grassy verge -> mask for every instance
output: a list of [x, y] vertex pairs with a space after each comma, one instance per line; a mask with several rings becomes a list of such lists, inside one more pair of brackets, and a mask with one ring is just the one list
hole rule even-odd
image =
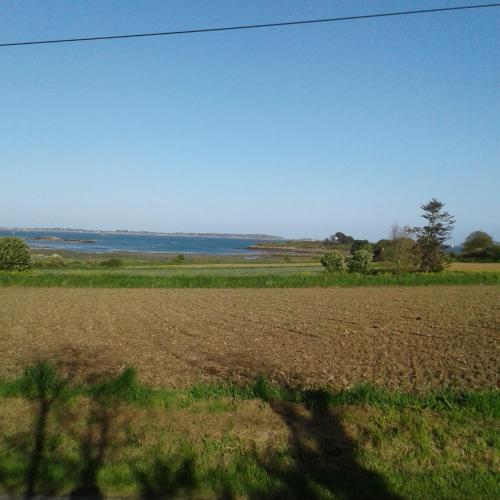
[[227, 498], [494, 498], [499, 486], [498, 423], [500, 416], [500, 398], [497, 391], [464, 392], [448, 389], [426, 394], [396, 393], [366, 385], [335, 393], [284, 388], [260, 378], [250, 385], [204, 384], [181, 390], [155, 390], [141, 384], [132, 369], [127, 369], [117, 378], [91, 385], [72, 385], [46, 363], [27, 369], [23, 377], [0, 381], [0, 490], [9, 493], [137, 496]]
[[383, 273], [368, 275], [345, 274], [339, 275], [297, 273], [297, 274], [281, 274], [232, 276], [214, 275], [184, 275], [166, 276], [121, 274], [110, 272], [99, 272], [82, 274], [68, 272], [54, 273], [39, 271], [18, 273], [0, 272], [0, 286], [82, 287], [125, 288], [289, 288], [312, 287], [396, 285], [411, 286], [440, 285], [471, 285], [475, 284], [494, 285], [500, 284], [500, 272], [449, 272], [424, 274], [420, 273], [399, 274]]
[[156, 406], [166, 408], [183, 408], [197, 401], [223, 399], [244, 400], [259, 399], [266, 402], [283, 401], [311, 406], [334, 407], [348, 405], [368, 405], [376, 407], [411, 407], [415, 409], [453, 410], [469, 411], [480, 415], [500, 418], [500, 398], [498, 392], [493, 390], [475, 391], [458, 390], [449, 387], [420, 394], [390, 391], [367, 384], [359, 384], [352, 388], [336, 392], [320, 389], [314, 390], [284, 387], [271, 382], [264, 377], [258, 376], [253, 383], [248, 385], [240, 385], [229, 382], [225, 383], [208, 383], [194, 385], [187, 389], [155, 389], [139, 382], [135, 369], [128, 367], [121, 374], [115, 378], [90, 385], [70, 384], [58, 374], [57, 370], [51, 363], [43, 362], [26, 369], [22, 377], [10, 379], [0, 378], [0, 398], [21, 398], [30, 399], [37, 398], [41, 393], [67, 401], [77, 397], [116, 398], [125, 403], [143, 407]]

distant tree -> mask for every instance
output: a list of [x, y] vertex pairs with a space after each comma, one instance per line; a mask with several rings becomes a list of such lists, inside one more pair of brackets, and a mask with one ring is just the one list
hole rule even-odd
[[381, 239], [373, 245], [373, 260], [379, 262], [383, 261], [387, 258], [386, 257], [387, 250], [391, 243], [392, 242], [388, 239]]
[[361, 273], [367, 273], [369, 269], [370, 264], [372, 260], [372, 252], [365, 249], [359, 249], [355, 253], [349, 261], [348, 266], [349, 272], [354, 273], [354, 272]]
[[3, 238], [0, 238], [0, 269], [7, 270], [15, 270], [20, 271], [34, 268], [34, 264], [31, 252], [28, 246], [22, 239], [15, 237], [7, 237]]
[[489, 262], [500, 262], [500, 244], [494, 244], [486, 250], [487, 254], [486, 257]]
[[408, 270], [415, 265], [416, 255], [415, 242], [411, 237], [411, 232], [406, 228], [402, 228], [395, 222], [391, 228], [390, 236], [390, 240], [386, 250], [385, 259], [393, 265], [395, 271], [399, 273], [400, 272]]
[[461, 258], [465, 258], [465, 260], [471, 260], [485, 262], [500, 262], [500, 245], [494, 242], [493, 238], [488, 234], [482, 231], [475, 231], [468, 236], [463, 244], [463, 252]]
[[335, 235], [336, 239], [339, 244], [351, 244], [354, 240], [354, 238], [353, 237], [349, 235], [345, 235], [345, 234], [341, 232], [337, 232]]
[[345, 272], [347, 269], [345, 257], [344, 255], [337, 251], [330, 251], [325, 254], [321, 259], [321, 264], [325, 267], [326, 271], [330, 273], [334, 273]]
[[410, 231], [416, 235], [420, 254], [420, 269], [424, 272], [429, 272], [442, 271], [444, 267], [445, 261], [444, 249], [446, 248], [445, 243], [451, 236], [455, 221], [454, 217], [447, 212], [443, 210], [445, 205], [434, 198], [426, 204], [421, 205], [421, 209], [425, 212], [422, 216], [427, 222], [426, 226], [412, 228]]
[[339, 244], [352, 244], [353, 240], [355, 239], [351, 236], [346, 235], [340, 231], [329, 237], [328, 240], [330, 243]]
[[371, 243], [367, 240], [361, 240], [355, 239], [351, 244], [350, 251], [351, 255], [355, 255], [357, 251], [362, 249], [366, 250], [371, 253], [373, 252], [373, 247]]
[[474, 231], [467, 237], [463, 244], [463, 252], [466, 254], [471, 254], [481, 252], [495, 244], [494, 241], [490, 235], [485, 232], [481, 231]]

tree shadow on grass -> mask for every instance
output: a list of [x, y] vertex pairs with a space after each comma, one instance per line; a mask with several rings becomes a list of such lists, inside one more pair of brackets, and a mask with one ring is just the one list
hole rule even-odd
[[[26, 471], [25, 483], [26, 487], [25, 492], [25, 497], [28, 498], [35, 495], [40, 476], [44, 467], [44, 456], [47, 438], [47, 426], [49, 414], [52, 407], [59, 400], [64, 385], [63, 381], [59, 379], [51, 366], [45, 363], [39, 363], [29, 371], [26, 372], [25, 381], [26, 386], [25, 388], [31, 400], [34, 401], [36, 408], [33, 433], [33, 446], [29, 456], [29, 464]], [[52, 484], [50, 488], [57, 488], [57, 484]], [[54, 493], [49, 489], [48, 493]]]
[[77, 487], [72, 490], [70, 494], [70, 498], [92, 498], [99, 499], [104, 497], [97, 483], [98, 473], [105, 463], [106, 453], [109, 445], [112, 422], [115, 404], [98, 398], [92, 398], [87, 418], [85, 431], [80, 439], [80, 463]]
[[[259, 467], [263, 468], [273, 483], [280, 485], [271, 492], [260, 489], [251, 494], [251, 498], [280, 498], [301, 499], [340, 498], [349, 500], [362, 499], [381, 499], [396, 500], [401, 498], [392, 492], [385, 479], [379, 474], [364, 467], [359, 461], [359, 444], [345, 432], [340, 410], [334, 408], [329, 404], [330, 394], [322, 389], [307, 391], [304, 395], [306, 404], [298, 404], [281, 400], [273, 394], [273, 388], [268, 382], [275, 374], [274, 368], [263, 365], [262, 360], [241, 359], [239, 355], [234, 355], [228, 364], [228, 359], [211, 358], [213, 362], [221, 366], [228, 366], [239, 373], [262, 373], [263, 386], [256, 391], [262, 400], [267, 402], [275, 413], [287, 427], [289, 436], [288, 449], [285, 457], [271, 445], [265, 454], [254, 451], [254, 458]], [[232, 498], [236, 495], [232, 484], [228, 482], [221, 497]], [[285, 384], [283, 393], [293, 394], [293, 389]], [[287, 460], [290, 455], [293, 461]]]
[[[329, 395], [322, 391], [311, 391], [306, 394], [306, 404], [297, 404], [277, 398], [262, 384], [262, 392], [257, 392], [287, 427], [289, 437], [288, 450], [284, 454], [275, 446], [269, 446], [266, 452], [254, 450], [245, 455], [232, 457], [234, 463], [222, 464], [212, 469], [202, 462], [194, 447], [174, 449], [167, 453], [160, 447], [158, 455], [151, 455], [147, 449], [142, 464], [130, 464], [130, 469], [142, 498], [188, 498], [212, 484], [212, 491], [221, 498], [228, 499], [243, 495], [253, 499], [264, 498], [316, 499], [326, 498], [359, 499], [398, 499], [380, 475], [359, 464], [357, 443], [345, 432], [340, 412], [329, 406]], [[5, 490], [17, 493], [24, 491], [26, 499], [38, 495], [53, 495], [70, 490], [70, 498], [104, 498], [97, 477], [110, 456], [110, 447], [119, 447], [123, 445], [116, 431], [125, 424], [115, 419], [121, 399], [112, 395], [117, 388], [126, 389], [123, 384], [128, 380], [133, 387], [133, 380], [124, 376], [111, 382], [107, 389], [92, 393], [86, 400], [89, 407], [69, 406], [66, 402], [68, 380], [59, 378], [55, 369], [42, 363], [26, 371], [23, 390], [24, 397], [32, 401], [34, 415], [32, 429], [9, 437], [10, 442], [4, 442], [22, 466], [18, 468], [16, 478], [8, 477], [12, 470], [0, 469], [0, 483]], [[75, 445], [71, 453], [63, 447], [54, 430], [55, 423], [60, 434]], [[217, 482], [208, 480], [205, 473], [197, 474], [196, 466], [218, 475]], [[232, 473], [227, 472], [226, 466], [232, 468]], [[255, 473], [263, 480], [255, 480]]]
[[[39, 495], [55, 495], [67, 489], [71, 485], [78, 485], [70, 493], [70, 498], [103, 498], [96, 481], [99, 471], [104, 464], [116, 402], [109, 398], [91, 397], [88, 406], [83, 409], [79, 406], [68, 405], [68, 393], [70, 377], [61, 378], [53, 365], [45, 362], [41, 362], [25, 370], [20, 389], [25, 399], [29, 399], [32, 422], [28, 430], [20, 431], [3, 438], [0, 471], [0, 485], [2, 489], [13, 494], [23, 492], [26, 499]], [[65, 438], [78, 445], [78, 453], [73, 453], [64, 447], [63, 442]], [[83, 412], [88, 412], [83, 431], [81, 427], [81, 417]]]
[[[62, 378], [53, 364], [42, 362], [26, 370], [22, 381], [21, 394], [30, 401], [29, 409], [31, 421], [27, 429], [2, 437], [0, 463], [0, 489], [15, 495], [23, 494], [26, 499], [41, 495], [52, 496], [64, 493], [67, 498], [101, 499], [105, 496], [99, 485], [99, 473], [110, 460], [114, 450], [125, 446], [124, 430], [128, 428], [127, 418], [121, 412], [123, 402], [119, 392], [134, 388], [135, 378], [126, 371], [117, 377], [102, 383], [83, 400], [74, 400], [70, 404], [72, 373]], [[185, 498], [195, 487], [195, 453], [186, 453], [178, 455], [161, 453], [150, 460], [140, 469], [132, 463], [129, 470], [134, 475], [140, 495], [145, 498], [169, 498], [181, 495]]]
[[195, 458], [184, 458], [180, 462], [173, 459], [156, 457], [147, 470], [137, 470], [135, 476], [138, 482], [141, 498], [174, 498], [180, 496], [189, 498], [189, 494], [196, 488], [197, 482], [195, 476]]
[[[289, 443], [294, 465], [286, 465], [275, 454], [274, 450], [270, 450], [260, 462], [270, 476], [278, 480], [281, 485], [269, 498], [314, 499], [326, 498], [359, 499], [384, 499], [397, 500], [399, 496], [391, 492], [384, 478], [377, 473], [367, 469], [358, 462], [357, 443], [347, 435], [338, 412], [328, 406], [327, 393], [319, 390], [309, 392], [308, 396], [309, 402], [306, 407], [293, 403], [281, 401], [270, 401], [270, 406], [287, 426], [289, 433]], [[253, 498], [262, 498], [260, 493]]]

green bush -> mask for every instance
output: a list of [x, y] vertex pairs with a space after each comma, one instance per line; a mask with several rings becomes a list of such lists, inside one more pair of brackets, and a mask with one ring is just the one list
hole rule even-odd
[[103, 261], [101, 261], [101, 266], [112, 268], [122, 267], [123, 263], [121, 259], [116, 257], [114, 258], [110, 258]]
[[185, 262], [185, 256], [183, 254], [179, 254], [175, 257], [174, 262], [178, 263], [182, 263]]
[[63, 267], [65, 266], [64, 259], [60, 256], [56, 254], [52, 254], [50, 258], [49, 263], [51, 267]]
[[37, 257], [34, 261], [34, 269], [46, 269], [66, 267], [63, 258], [55, 254], [47, 258], [45, 256]]
[[347, 268], [345, 259], [344, 255], [337, 251], [330, 251], [325, 254], [321, 259], [321, 264], [325, 267], [326, 271], [330, 273], [334, 273], [345, 272]]
[[372, 252], [373, 250], [373, 245], [367, 240], [354, 240], [351, 245], [350, 250], [351, 255], [354, 255], [357, 251], [362, 249], [365, 250]]
[[362, 249], [356, 251], [353, 256], [349, 261], [348, 266], [349, 272], [354, 273], [360, 273], [365, 274], [368, 272], [370, 264], [372, 260], [372, 253], [366, 250]]
[[28, 246], [22, 239], [14, 237], [6, 237], [4, 238], [0, 238], [0, 269], [7, 270], [16, 270], [20, 271], [28, 269], [32, 269], [34, 264], [31, 252]]

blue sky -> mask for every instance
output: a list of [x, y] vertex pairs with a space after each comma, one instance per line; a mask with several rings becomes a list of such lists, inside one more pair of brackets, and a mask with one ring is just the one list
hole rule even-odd
[[[499, 52], [498, 24], [500, 8], [475, 11], [283, 28], [148, 39], [0, 49], [0, 226], [53, 226], [170, 231], [262, 232], [290, 237], [324, 237], [339, 230], [372, 241], [386, 236], [392, 223], [419, 224], [420, 204], [435, 196], [457, 217], [454, 240], [459, 243], [472, 230], [483, 229], [500, 239]], [[361, 14], [375, 12], [467, 4], [467, 0], [428, 0], [247, 1], [103, 1], [18, 0], [1, 2], [1, 41], [155, 31]]]

